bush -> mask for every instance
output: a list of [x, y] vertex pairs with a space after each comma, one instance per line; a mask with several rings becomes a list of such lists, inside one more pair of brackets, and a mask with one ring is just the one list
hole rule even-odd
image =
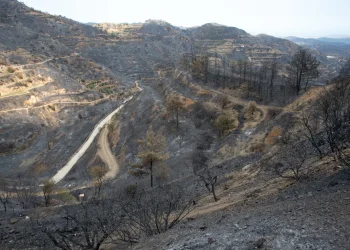
[[12, 74], [13, 73], [16, 71], [13, 67], [9, 66], [7, 69], [7, 72]]
[[16, 73], [16, 75], [18, 78], [22, 80], [24, 77], [22, 73]]
[[228, 114], [222, 114], [216, 119], [214, 124], [216, 128], [218, 128], [220, 131], [221, 135], [223, 135], [228, 131], [236, 128], [236, 123], [235, 119], [231, 118]]
[[250, 102], [249, 102], [247, 107], [244, 110], [244, 118], [247, 120], [257, 120], [259, 110], [258, 112], [258, 110], [256, 102], [252, 101]]

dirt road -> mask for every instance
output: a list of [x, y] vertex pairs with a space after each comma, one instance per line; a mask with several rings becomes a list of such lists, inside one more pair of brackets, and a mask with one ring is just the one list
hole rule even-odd
[[105, 176], [105, 179], [111, 179], [115, 177], [118, 173], [119, 171], [119, 166], [117, 162], [115, 157], [111, 151], [110, 146], [108, 140], [108, 122], [105, 127], [103, 129], [99, 137], [98, 143], [99, 147], [97, 154], [98, 154], [104, 163], [108, 166], [109, 170]]
[[60, 182], [70, 171], [78, 161], [84, 154], [93, 142], [96, 137], [104, 126], [110, 121], [113, 116], [119, 112], [123, 108], [125, 103], [129, 101], [134, 97], [132, 96], [125, 100], [121, 106], [112, 112], [98, 123], [87, 139], [77, 151], [73, 155], [70, 159], [68, 163], [59, 170], [56, 175], [51, 178], [51, 182], [52, 181], [56, 183]]

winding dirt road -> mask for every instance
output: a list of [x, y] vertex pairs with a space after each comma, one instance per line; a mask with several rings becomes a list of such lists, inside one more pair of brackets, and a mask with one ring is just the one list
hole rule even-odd
[[70, 171], [78, 161], [84, 154], [93, 142], [96, 137], [104, 126], [109, 123], [113, 116], [119, 112], [123, 108], [125, 103], [129, 101], [134, 97], [132, 96], [123, 101], [122, 105], [112, 112], [98, 123], [87, 139], [77, 151], [73, 155], [65, 166], [62, 167], [56, 174], [56, 175], [51, 178], [51, 182], [52, 181], [56, 183], [60, 182]]
[[109, 170], [106, 174], [104, 178], [107, 179], [111, 179], [115, 177], [118, 174], [119, 170], [119, 165], [116, 160], [116, 159], [111, 150], [110, 147], [108, 140], [108, 127], [109, 121], [103, 129], [99, 137], [98, 143], [99, 147], [97, 154], [98, 154], [104, 163], [108, 166]]

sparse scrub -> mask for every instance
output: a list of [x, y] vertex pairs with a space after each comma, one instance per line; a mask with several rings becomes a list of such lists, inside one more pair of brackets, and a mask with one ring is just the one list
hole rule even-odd
[[56, 111], [56, 109], [55, 105], [48, 105], [48, 108], [52, 110], [52, 111]]
[[257, 143], [253, 143], [250, 147], [250, 151], [256, 153], [260, 152], [259, 153], [265, 152], [264, 151], [266, 146], [265, 143], [261, 142]]
[[17, 78], [22, 80], [23, 78], [24, 80], [24, 77], [22, 73], [16, 73], [16, 76]]

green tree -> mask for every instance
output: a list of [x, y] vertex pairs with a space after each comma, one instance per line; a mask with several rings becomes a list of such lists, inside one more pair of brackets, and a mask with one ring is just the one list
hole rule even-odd
[[144, 139], [139, 141], [139, 150], [138, 157], [140, 157], [143, 161], [143, 166], [145, 167], [149, 167], [150, 173], [151, 183], [151, 187], [153, 187], [153, 174], [154, 168], [156, 163], [160, 163], [164, 161], [169, 157], [165, 150], [166, 150], [166, 139], [163, 135], [159, 133], [157, 134], [153, 131], [153, 127], [151, 125]]
[[219, 129], [222, 136], [228, 131], [235, 128], [235, 120], [231, 118], [228, 114], [221, 114], [215, 121], [215, 127]]

